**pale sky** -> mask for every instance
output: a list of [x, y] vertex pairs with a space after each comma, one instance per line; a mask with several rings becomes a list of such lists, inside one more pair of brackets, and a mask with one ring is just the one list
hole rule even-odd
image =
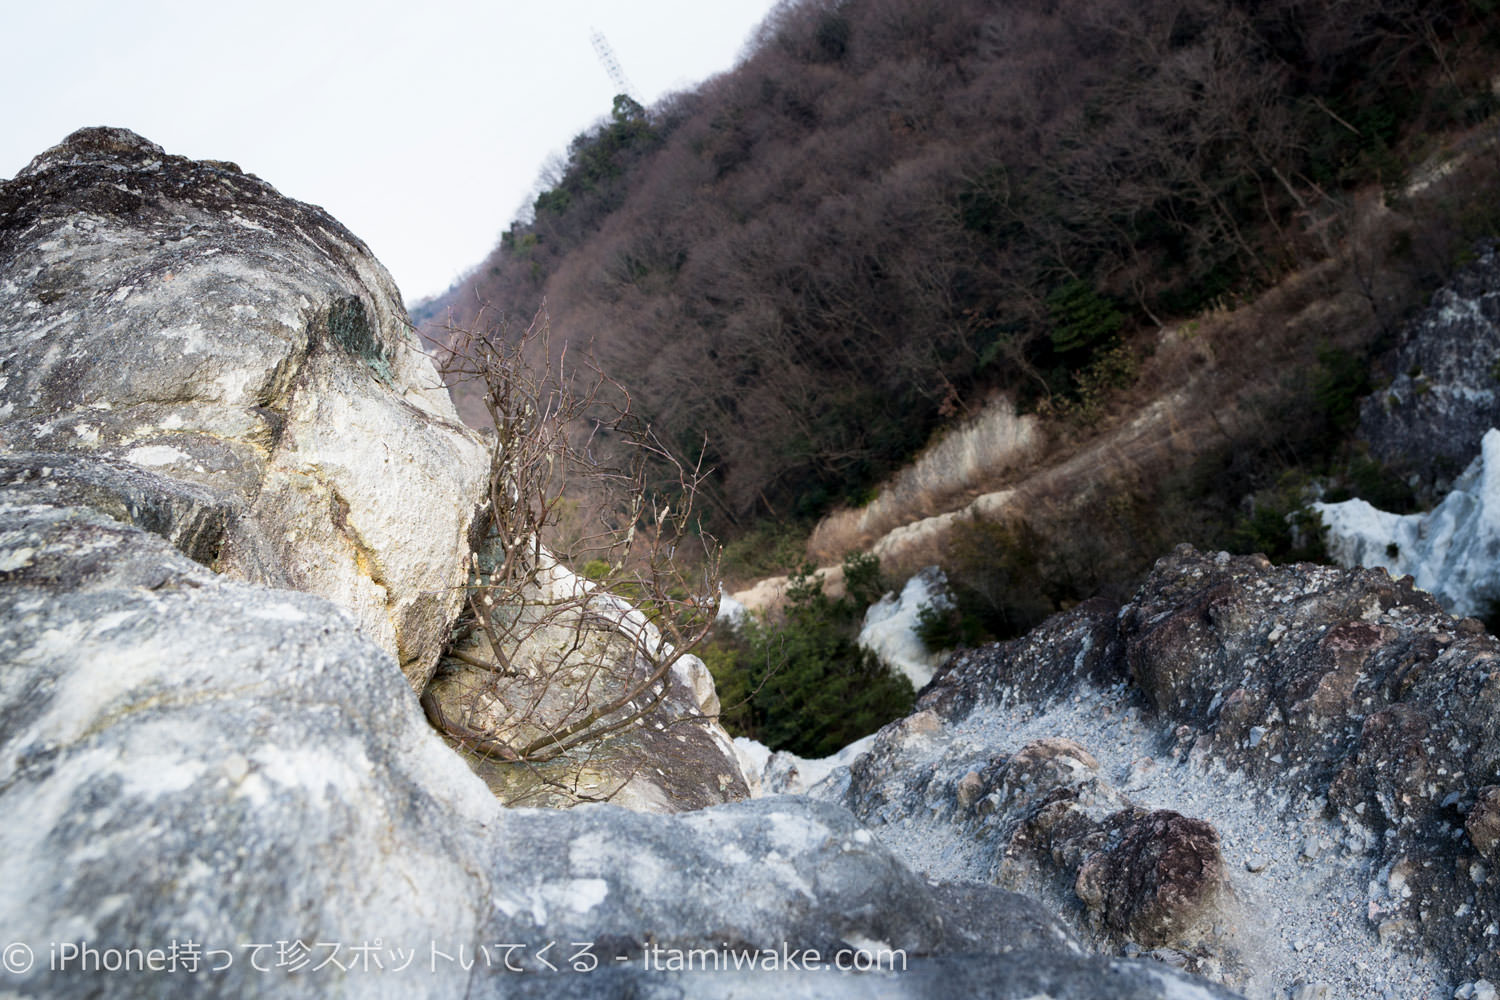
[[175, 154], [232, 161], [276, 186], [285, 195], [322, 206], [364, 240], [395, 276], [408, 305], [441, 291], [484, 258], [528, 198], [544, 163], [609, 111], [616, 89], [594, 52], [592, 30], [604, 33], [637, 98], [648, 106], [665, 93], [685, 89], [731, 67], [775, 0], [415, 0], [261, 0], [232, 4], [179, 0], [0, 0], [0, 35], [8, 40], [0, 73], [0, 180], [12, 177], [35, 156], [81, 126], [108, 125], [130, 128]]

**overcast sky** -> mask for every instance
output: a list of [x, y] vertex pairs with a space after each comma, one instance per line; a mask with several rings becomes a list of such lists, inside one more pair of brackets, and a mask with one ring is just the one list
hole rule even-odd
[[605, 35], [637, 98], [646, 104], [730, 68], [775, 0], [411, 0], [407, 1], [263, 0], [232, 4], [179, 0], [0, 0], [0, 32], [9, 42], [0, 65], [0, 178], [11, 178], [37, 154], [83, 125], [123, 125], [179, 155], [234, 161], [293, 198], [321, 205], [364, 240], [393, 273], [409, 305], [442, 290], [486, 255], [530, 194], [544, 162], [609, 110], [616, 89], [600, 63], [590, 37], [595, 28]]

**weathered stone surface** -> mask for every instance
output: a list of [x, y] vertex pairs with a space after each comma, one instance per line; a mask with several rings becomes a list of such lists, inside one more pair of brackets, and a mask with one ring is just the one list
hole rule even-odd
[[999, 1000], [1232, 1000], [1235, 995], [1155, 961], [1111, 961], [1092, 956], [1049, 956], [1042, 960], [1020, 952], [996, 956], [968, 956], [908, 960], [905, 971], [850, 974], [830, 973], [827, 968], [731, 974], [662, 972], [643, 976], [613, 968], [586, 976], [555, 974], [506, 980], [507, 996], [522, 998], [637, 998], [641, 1000], [744, 1000], [751, 997], [784, 1000], [866, 1000], [875, 997], [909, 1000], [948, 1000], [954, 996]]
[[[1478, 807], [1500, 764], [1500, 736], [1492, 722], [1500, 711], [1500, 644], [1475, 621], [1451, 619], [1426, 595], [1378, 570], [1353, 573], [1308, 566], [1272, 568], [1250, 559], [1214, 560], [1182, 548], [1161, 562], [1134, 605], [1121, 614], [1121, 630], [1139, 677], [1159, 679], [1146, 687], [1151, 701], [1173, 720], [1186, 723], [1210, 741], [1208, 753], [1271, 784], [1326, 798], [1344, 846], [1373, 870], [1410, 865], [1400, 891], [1376, 885], [1367, 898], [1371, 929], [1407, 927], [1410, 939], [1454, 968], [1488, 973], [1498, 966], [1487, 929], [1500, 919], [1500, 900], [1477, 846], [1462, 835], [1464, 817]], [[1203, 596], [1184, 607], [1177, 592], [1183, 587]], [[1225, 718], [1232, 695], [1240, 708]]]
[[[32, 997], [790, 996], [953, 995], [1161, 1000], [1230, 995], [1155, 964], [1094, 958], [1036, 904], [989, 885], [935, 884], [914, 872], [842, 807], [801, 797], [761, 799], [663, 818], [598, 804], [567, 811], [505, 809], [424, 722], [418, 698], [429, 625], [446, 627], [463, 571], [473, 441], [428, 394], [421, 367], [389, 322], [400, 301], [358, 242], [316, 210], [287, 202], [228, 164], [182, 162], [126, 131], [86, 129], [0, 189], [0, 526], [0, 993]], [[766, 971], [768, 960], [809, 949], [905, 953], [905, 972]], [[650, 957], [690, 948], [754, 950], [758, 972], [656, 971]], [[713, 687], [695, 660], [672, 672], [673, 698], [712, 715]], [[930, 710], [908, 720], [902, 732], [929, 739], [942, 725]], [[445, 512], [412, 517], [413, 495], [442, 498]], [[456, 550], [457, 574], [436, 589], [430, 575]], [[556, 972], [586, 953], [601, 964], [593, 973]], [[442, 550], [428, 563], [413, 550], [429, 543]]]
[[398, 658], [415, 688], [429, 675], [460, 597], [472, 513], [482, 498], [488, 463], [480, 440], [460, 425], [435, 372], [410, 333], [398, 291], [365, 246], [322, 210], [287, 199], [230, 163], [186, 161], [123, 129], [81, 129], [0, 187], [0, 445], [8, 451], [86, 453], [198, 487], [193, 504], [161, 508], [163, 537], [192, 542], [189, 555], [236, 578], [320, 594], [349, 609], [373, 638]]
[[1132, 816], [1115, 831], [1110, 846], [1087, 857], [1079, 868], [1075, 892], [1104, 927], [1149, 947], [1171, 944], [1186, 937], [1203, 918], [1217, 916], [1214, 909], [1227, 883], [1217, 832], [1208, 823], [1165, 810], [1158, 810], [1145, 815]]
[[[336, 942], [474, 940], [487, 899], [488, 873], [475, 862], [494, 802], [427, 730], [413, 695], [388, 657], [326, 599], [232, 582], [209, 572], [155, 536], [84, 508], [36, 503], [36, 481], [0, 493], [0, 788], [0, 939], [28, 943], [40, 960], [32, 975], [0, 977], [2, 987], [48, 997], [202, 995], [192, 976], [48, 974], [49, 943], [165, 949], [174, 941], [230, 951], [234, 966], [208, 978], [225, 995], [277, 995], [288, 981], [251, 970], [245, 945], [304, 937]], [[428, 988], [453, 996], [466, 979], [458, 970], [438, 970]], [[371, 983], [367, 996], [397, 995], [396, 984]]]
[[[878, 735], [871, 751], [851, 764], [842, 799], [884, 836], [891, 827], [907, 825], [916, 810], [927, 820], [950, 824], [974, 853], [966, 872], [1045, 900], [1059, 912], [1075, 914], [1098, 941], [1133, 941], [1149, 948], [1169, 944], [1186, 950], [1201, 945], [1218, 911], [1226, 881], [1216, 834], [1209, 824], [1167, 811], [1151, 812], [1136, 806], [1101, 775], [1099, 761], [1081, 744], [1066, 738], [1035, 739], [1008, 754], [995, 747], [986, 754], [972, 742], [954, 740], [945, 727], [922, 729], [892, 726]], [[910, 861], [920, 861], [920, 836]], [[901, 842], [899, 831], [888, 835]]]
[[[1085, 955], [1065, 929], [1029, 900], [990, 886], [933, 886], [914, 876], [845, 809], [798, 796], [765, 798], [666, 818], [621, 813], [611, 807], [584, 807], [564, 813], [535, 813], [535, 835], [510, 849], [516, 869], [530, 874], [498, 890], [487, 938], [510, 941], [591, 941], [603, 975], [598, 979], [551, 973], [538, 962], [517, 956], [517, 963], [537, 973], [525, 978], [491, 966], [478, 979], [522, 990], [520, 995], [775, 996], [870, 996], [872, 981], [902, 997], [952, 996], [955, 982], [984, 983], [975, 996], [1030, 998], [1049, 990], [1053, 996], [1111, 998], [1229, 995], [1150, 963], [1113, 962]], [[826, 964], [851, 947], [872, 958], [898, 949], [907, 972], [849, 976], [786, 965], [789, 952], [805, 964], [809, 948]], [[683, 966], [687, 949], [700, 949], [699, 970], [707, 960], [728, 964], [724, 952], [758, 955], [758, 966], [774, 963], [776, 972], [693, 975]]]
[[[166, 541], [134, 525], [59, 500], [78, 477], [53, 490], [50, 473], [0, 490], [0, 799], [0, 939], [32, 948], [34, 968], [0, 973], [0, 986], [18, 996], [187, 997], [211, 993], [251, 997], [530, 995], [782, 995], [787, 988], [825, 995], [860, 995], [872, 979], [824, 971], [695, 975], [645, 969], [649, 949], [753, 949], [764, 955], [849, 948], [907, 950], [911, 971], [881, 978], [908, 996], [934, 996], [956, 977], [994, 983], [983, 995], [1025, 997], [1045, 983], [1065, 997], [1171, 998], [1191, 981], [1141, 963], [1112, 963], [1084, 956], [1064, 930], [1032, 904], [988, 886], [933, 887], [912, 873], [843, 808], [798, 797], [766, 799], [667, 818], [594, 805], [568, 811], [505, 810], [435, 737], [390, 658], [324, 599], [231, 581], [189, 560]], [[128, 949], [153, 950], [176, 955], [177, 972], [98, 971]], [[584, 942], [603, 968], [562, 982], [544, 963], [567, 967]], [[55, 943], [74, 964], [49, 969]], [[103, 957], [80, 969], [85, 945]]]
[[[750, 791], [731, 737], [718, 722], [718, 699], [711, 675], [698, 657], [689, 654], [674, 658], [662, 679], [652, 680], [672, 652], [657, 628], [638, 611], [552, 560], [550, 556], [518, 607], [497, 607], [492, 614], [492, 632], [501, 642], [509, 672], [498, 669], [488, 632], [475, 627], [455, 642], [426, 693], [447, 724], [450, 740], [500, 800], [511, 805], [568, 806], [587, 801], [606, 801], [643, 811], [676, 812], [747, 798]], [[604, 734], [552, 759], [514, 761], [515, 752], [536, 744], [549, 757], [548, 742], [595, 714]], [[638, 706], [649, 709], [632, 721]]]
[[1371, 454], [1404, 474], [1413, 473], [1439, 493], [1478, 454], [1481, 437], [1492, 427], [1500, 427], [1500, 391], [1494, 367], [1500, 362], [1500, 245], [1488, 243], [1480, 245], [1477, 258], [1434, 296], [1428, 308], [1401, 332], [1401, 341], [1390, 364], [1393, 376], [1390, 385], [1366, 398], [1361, 407], [1360, 435], [1369, 442]]
[[1474, 804], [1465, 818], [1464, 828], [1476, 850], [1486, 858], [1495, 859], [1500, 841], [1500, 785], [1487, 785], [1477, 793]]
[[[870, 942], [922, 955], [939, 951], [945, 936], [943, 917], [930, 890], [844, 809], [798, 797], [774, 797], [668, 817], [654, 817], [603, 806], [527, 813], [530, 836], [505, 846], [505, 865], [519, 877], [497, 890], [486, 938], [505, 934], [613, 942], [630, 955], [650, 939], [680, 947], [760, 946], [768, 941], [824, 950]], [[535, 900], [554, 901], [538, 910]]]
[[1382, 573], [1303, 565], [1274, 567], [1265, 558], [1204, 554], [1183, 546], [1159, 562], [1133, 601], [1117, 611], [1094, 602], [1053, 618], [1026, 638], [955, 656], [919, 700], [917, 714], [880, 732], [870, 752], [813, 791], [847, 803], [899, 855], [934, 878], [987, 880], [1044, 900], [1088, 941], [1103, 947], [1139, 945], [1258, 996], [1283, 995], [1298, 984], [1326, 984], [1332, 998], [1450, 992], [1460, 973], [1494, 975], [1493, 927], [1500, 922], [1494, 867], [1500, 704], [1500, 644], [1473, 620], [1454, 620], [1427, 595]]
[[1117, 607], [1106, 601], [1092, 600], [1082, 603], [1069, 614], [1048, 619], [1021, 641], [1008, 645], [1003, 656], [963, 654], [950, 658], [936, 678], [937, 682], [921, 694], [920, 705], [951, 721], [965, 717], [981, 702], [1003, 702], [1013, 700], [1042, 704], [1064, 695], [1082, 679], [1103, 688], [1121, 682], [1125, 677], [1116, 624]]

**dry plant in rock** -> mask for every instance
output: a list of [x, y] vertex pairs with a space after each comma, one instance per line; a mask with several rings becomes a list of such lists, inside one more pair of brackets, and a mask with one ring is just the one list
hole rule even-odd
[[[629, 395], [590, 359], [572, 357], [566, 344], [554, 344], [544, 312], [517, 338], [453, 329], [441, 366], [448, 381], [477, 383], [490, 422], [492, 465], [484, 539], [472, 556], [466, 615], [449, 649], [448, 694], [430, 686], [421, 699], [431, 722], [468, 750], [497, 761], [540, 763], [566, 755], [594, 755], [605, 739], [645, 724], [682, 680], [672, 669], [707, 636], [718, 611], [719, 545], [699, 530], [697, 508], [706, 472], [679, 460], [650, 427], [631, 414]], [[693, 699], [693, 710], [677, 719], [705, 720]], [[454, 666], [462, 680], [452, 697]]]

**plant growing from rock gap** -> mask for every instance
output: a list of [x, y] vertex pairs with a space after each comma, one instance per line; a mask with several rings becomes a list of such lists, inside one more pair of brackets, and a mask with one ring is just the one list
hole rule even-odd
[[750, 615], [734, 631], [721, 633], [704, 651], [725, 703], [725, 723], [734, 734], [758, 739], [771, 748], [809, 757], [825, 757], [911, 711], [914, 694], [909, 680], [858, 645], [857, 639], [866, 609], [885, 592], [874, 555], [851, 553], [843, 562], [845, 595], [834, 598], [824, 592], [822, 579], [807, 562], [789, 576], [785, 608], [763, 618]]
[[544, 310], [518, 338], [452, 329], [442, 367], [449, 381], [478, 381], [489, 420], [492, 463], [483, 539], [472, 556], [467, 613], [448, 652], [450, 680], [456, 668], [465, 677], [457, 700], [441, 701], [434, 683], [421, 699], [431, 722], [467, 750], [496, 761], [540, 763], [579, 751], [593, 753], [604, 739], [641, 725], [666, 699], [674, 682], [673, 666], [704, 640], [718, 612], [719, 546], [699, 531], [696, 506], [706, 472], [679, 461], [631, 411], [629, 393], [601, 373], [590, 357], [574, 362], [565, 343], [555, 350]]

